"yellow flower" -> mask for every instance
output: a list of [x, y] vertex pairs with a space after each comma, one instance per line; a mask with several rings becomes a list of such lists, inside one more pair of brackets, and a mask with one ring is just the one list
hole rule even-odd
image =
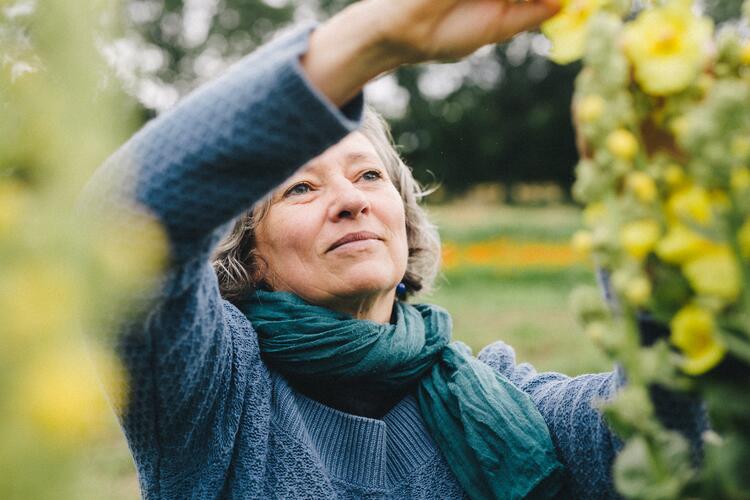
[[683, 264], [683, 273], [695, 291], [700, 294], [714, 296], [729, 302], [736, 300], [741, 290], [740, 269], [730, 249], [724, 245], [717, 245], [715, 249], [706, 254], [697, 257]]
[[21, 184], [15, 181], [0, 181], [0, 238], [2, 238], [10, 233], [17, 225], [25, 210], [28, 200], [28, 194]]
[[599, 95], [594, 94], [583, 97], [576, 103], [576, 115], [578, 120], [582, 123], [590, 123], [599, 119], [604, 112], [606, 104], [604, 99]]
[[541, 28], [542, 32], [552, 43], [552, 48], [549, 58], [559, 64], [566, 64], [581, 58], [584, 52], [585, 44], [590, 22], [594, 15], [601, 7], [603, 0], [563, 0], [560, 12], [550, 19], [542, 24]]
[[0, 311], [2, 311], [4, 330], [18, 338], [28, 338], [33, 335], [65, 334], [72, 330], [80, 314], [82, 294], [79, 284], [81, 279], [68, 269], [57, 263], [34, 259], [17, 264], [10, 272], [3, 276], [0, 282]]
[[96, 373], [88, 355], [81, 348], [54, 348], [30, 360], [27, 371], [21, 379], [21, 384], [17, 403], [19, 408], [42, 438], [59, 445], [74, 446], [100, 434], [104, 430], [110, 410], [100, 385], [100, 376], [106, 385], [114, 390], [114, 394], [124, 393], [124, 381], [121, 370], [112, 357], [95, 356], [95, 361], [103, 371]]
[[635, 306], [641, 306], [647, 302], [651, 295], [651, 285], [648, 279], [642, 276], [637, 276], [626, 283], [624, 293], [625, 297], [629, 303]]
[[743, 166], [732, 169], [730, 180], [730, 187], [735, 193], [739, 194], [746, 190], [750, 187], [750, 168]]
[[653, 178], [644, 172], [639, 171], [629, 173], [625, 181], [627, 186], [641, 202], [648, 203], [654, 201], [657, 195], [657, 188]]
[[591, 251], [593, 247], [593, 237], [591, 232], [586, 230], [579, 230], [574, 234], [572, 238], [571, 243], [574, 249], [578, 252], [583, 255], [588, 255]]
[[609, 134], [606, 141], [607, 149], [617, 158], [628, 161], [634, 158], [638, 151], [638, 141], [632, 133], [624, 129], [618, 129]]
[[667, 200], [667, 211], [669, 216], [677, 220], [685, 219], [705, 226], [710, 221], [712, 213], [712, 201], [710, 195], [703, 187], [696, 185], [690, 185], [676, 192]]
[[149, 217], [140, 217], [123, 215], [118, 218], [99, 234], [94, 247], [96, 256], [116, 286], [120, 286], [127, 290], [142, 287], [159, 274], [164, 268], [168, 254], [167, 239], [164, 230], [157, 220]]
[[660, 224], [656, 221], [651, 219], [645, 219], [627, 223], [621, 228], [620, 235], [620, 242], [627, 253], [633, 257], [639, 260], [645, 257], [655, 246], [661, 234]]
[[750, 218], [747, 218], [741, 227], [738, 232], [738, 238], [739, 244], [743, 257], [750, 258]]
[[587, 226], [592, 227], [603, 221], [607, 214], [607, 209], [606, 205], [602, 202], [596, 202], [587, 206], [583, 211], [583, 218], [584, 222]]
[[672, 163], [665, 168], [664, 175], [664, 179], [668, 186], [673, 189], [681, 186], [686, 181], [686, 177], [684, 171], [682, 167], [676, 164]]
[[740, 53], [740, 61], [745, 65], [750, 65], [750, 42], [746, 42], [742, 47]]
[[671, 330], [670, 341], [683, 352], [684, 358], [681, 367], [684, 372], [691, 375], [699, 375], [708, 371], [719, 363], [726, 353], [726, 349], [717, 337], [714, 319], [711, 313], [695, 305], [689, 305], [684, 307], [675, 315], [670, 324]]
[[623, 36], [623, 46], [626, 54], [634, 66], [636, 79], [645, 92], [654, 95], [668, 95], [681, 91], [693, 82], [707, 61], [709, 43], [712, 37], [713, 25], [710, 19], [693, 14], [690, 3], [683, 1], [674, 1], [663, 7], [643, 10], [635, 20], [626, 26]]
[[698, 256], [708, 251], [714, 247], [714, 243], [681, 224], [677, 224], [670, 227], [666, 235], [658, 244], [655, 250], [658, 257], [667, 263], [676, 264], [681, 264]]

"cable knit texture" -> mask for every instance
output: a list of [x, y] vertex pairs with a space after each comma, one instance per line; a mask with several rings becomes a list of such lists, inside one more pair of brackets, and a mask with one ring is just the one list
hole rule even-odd
[[[149, 123], [109, 159], [90, 181], [82, 201], [83, 210], [112, 210], [132, 214], [126, 245], [139, 237], [137, 220], [151, 213], [165, 228], [170, 247], [170, 266], [138, 308], [116, 327], [115, 346], [131, 379], [128, 404], [121, 411], [121, 422], [136, 464], [143, 496], [148, 499], [270, 498], [461, 498], [465, 496], [426, 430], [413, 396], [404, 397], [382, 420], [354, 416], [327, 407], [300, 394], [261, 361], [255, 331], [242, 313], [220, 296], [217, 280], [210, 263], [211, 252], [241, 212], [305, 163], [358, 127], [364, 106], [362, 94], [339, 110], [307, 82], [299, 63], [313, 26], [303, 26], [269, 43], [234, 66], [227, 73], [184, 99], [176, 108]], [[592, 403], [612, 396], [625, 379], [619, 371], [571, 378], [555, 373], [537, 373], [529, 364], [516, 364], [513, 349], [499, 341], [484, 349], [478, 357], [530, 395], [549, 427], [559, 458], [566, 468], [564, 498], [613, 498], [610, 467], [620, 443], [610, 432]], [[700, 406], [692, 401], [666, 401], [659, 409], [664, 419], [674, 415], [679, 428], [695, 438], [705, 424]]]

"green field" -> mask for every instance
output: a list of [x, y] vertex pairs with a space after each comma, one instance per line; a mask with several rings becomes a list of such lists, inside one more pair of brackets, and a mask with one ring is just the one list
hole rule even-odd
[[[540, 371], [558, 371], [572, 375], [609, 369], [609, 363], [578, 327], [568, 304], [570, 291], [579, 283], [594, 283], [593, 269], [583, 263], [559, 268], [522, 266], [506, 269], [475, 267], [459, 267], [445, 272], [440, 276], [436, 291], [420, 300], [441, 305], [451, 313], [454, 323], [454, 337], [469, 344], [476, 354], [484, 345], [500, 340], [515, 347], [518, 362], [530, 362]], [[431, 207], [429, 211], [439, 227], [443, 240], [469, 244], [499, 237], [517, 241], [565, 243], [579, 226], [580, 211], [572, 207], [526, 208], [454, 204], [449, 206]], [[107, 445], [93, 450], [85, 467], [87, 471], [79, 489], [91, 498], [126, 499], [138, 497], [137, 482], [126, 445], [113, 424], [113, 437]]]

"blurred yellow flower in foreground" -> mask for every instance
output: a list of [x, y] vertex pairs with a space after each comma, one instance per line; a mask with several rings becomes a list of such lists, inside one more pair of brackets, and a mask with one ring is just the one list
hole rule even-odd
[[3, 329], [15, 337], [29, 338], [35, 336], [69, 333], [79, 317], [82, 298], [82, 292], [79, 286], [79, 279], [71, 270], [56, 262], [32, 258], [16, 265], [5, 274], [0, 274], [0, 309], [3, 315]]
[[579, 230], [572, 236], [571, 242], [573, 249], [579, 253], [585, 256], [589, 255], [593, 248], [593, 237], [591, 232], [586, 230]]
[[667, 185], [672, 189], [677, 188], [684, 184], [686, 180], [686, 176], [683, 168], [676, 164], [670, 164], [665, 168], [664, 173], [664, 179]]
[[607, 216], [607, 209], [606, 205], [602, 202], [595, 202], [585, 207], [583, 211], [583, 218], [584, 222], [588, 227], [592, 227], [598, 224], [604, 220]]
[[742, 47], [740, 51], [740, 60], [742, 64], [746, 65], [750, 65], [750, 42], [745, 42]]
[[633, 160], [639, 149], [638, 142], [634, 135], [629, 131], [621, 128], [610, 133], [606, 140], [607, 149], [617, 158], [628, 161]]
[[686, 220], [700, 224], [705, 225], [709, 223], [712, 215], [712, 200], [708, 191], [700, 185], [690, 185], [674, 193], [667, 201], [667, 214], [671, 219], [678, 220]]
[[624, 294], [627, 301], [634, 306], [640, 306], [645, 304], [651, 296], [652, 288], [648, 279], [642, 275], [629, 280], [625, 286]]
[[738, 240], [739, 244], [743, 257], [750, 258], [750, 218], [745, 220], [745, 221], [738, 231]]
[[552, 48], [549, 58], [559, 64], [566, 64], [581, 58], [584, 52], [585, 44], [591, 19], [603, 4], [603, 0], [563, 0], [561, 9], [558, 14], [542, 24], [541, 31], [552, 43]]
[[114, 285], [123, 287], [127, 289], [139, 288], [149, 284], [151, 279], [157, 276], [165, 267], [168, 251], [167, 238], [161, 225], [156, 219], [142, 214], [135, 215], [119, 215], [111, 218], [109, 225], [99, 234], [95, 244], [95, 253], [110, 278], [114, 280]]
[[577, 119], [582, 123], [590, 123], [599, 119], [604, 112], [606, 105], [604, 98], [596, 94], [592, 94], [582, 98], [577, 102], [575, 107]]
[[28, 199], [29, 195], [22, 185], [15, 181], [0, 181], [0, 239], [6, 237], [17, 225], [28, 204]]
[[696, 16], [692, 11], [690, 1], [674, 0], [665, 6], [642, 11], [635, 20], [626, 26], [623, 36], [623, 47], [635, 70], [635, 78], [644, 91], [653, 95], [666, 95], [678, 92], [688, 87], [695, 79], [705, 65], [713, 30], [713, 25], [710, 19]]
[[703, 374], [718, 364], [725, 355], [726, 349], [717, 337], [714, 319], [711, 313], [695, 305], [689, 305], [682, 308], [674, 317], [670, 323], [671, 330], [670, 341], [681, 350], [684, 356], [681, 367], [684, 372], [693, 375]]
[[656, 248], [656, 252], [657, 256], [667, 263], [676, 264], [681, 264], [690, 260], [708, 251], [713, 248], [715, 244], [711, 241], [681, 224], [675, 224], [670, 227], [666, 235], [658, 244]]
[[750, 170], [746, 167], [740, 167], [733, 169], [730, 175], [730, 186], [733, 192], [739, 194], [747, 190], [750, 186]]
[[[95, 354], [93, 359], [81, 348], [68, 348], [51, 349], [31, 360], [21, 382], [18, 405], [20, 410], [45, 442], [55, 445], [74, 446], [100, 435], [104, 429], [110, 414], [109, 406], [100, 385], [100, 377], [107, 386], [114, 389], [113, 394], [124, 394], [124, 380], [120, 371], [113, 358]], [[99, 370], [94, 369], [95, 362]]]
[[661, 229], [660, 224], [655, 220], [647, 219], [627, 223], [620, 229], [620, 242], [627, 253], [633, 257], [639, 260], [643, 259], [655, 246], [661, 234]]
[[658, 193], [657, 190], [656, 184], [652, 177], [646, 173], [641, 171], [630, 172], [626, 178], [626, 184], [629, 190], [642, 202], [649, 203], [655, 200]]
[[715, 249], [703, 255], [697, 257], [684, 264], [682, 270], [694, 290], [700, 294], [714, 296], [729, 302], [736, 300], [741, 290], [740, 269], [731, 250], [725, 245], [719, 246]]

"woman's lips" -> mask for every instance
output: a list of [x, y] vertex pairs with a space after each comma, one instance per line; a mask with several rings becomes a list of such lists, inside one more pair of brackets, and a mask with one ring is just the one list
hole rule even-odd
[[382, 240], [377, 234], [371, 232], [365, 231], [357, 232], [349, 233], [344, 236], [336, 241], [329, 247], [327, 251], [331, 251], [339, 247], [348, 243], [365, 240]]

